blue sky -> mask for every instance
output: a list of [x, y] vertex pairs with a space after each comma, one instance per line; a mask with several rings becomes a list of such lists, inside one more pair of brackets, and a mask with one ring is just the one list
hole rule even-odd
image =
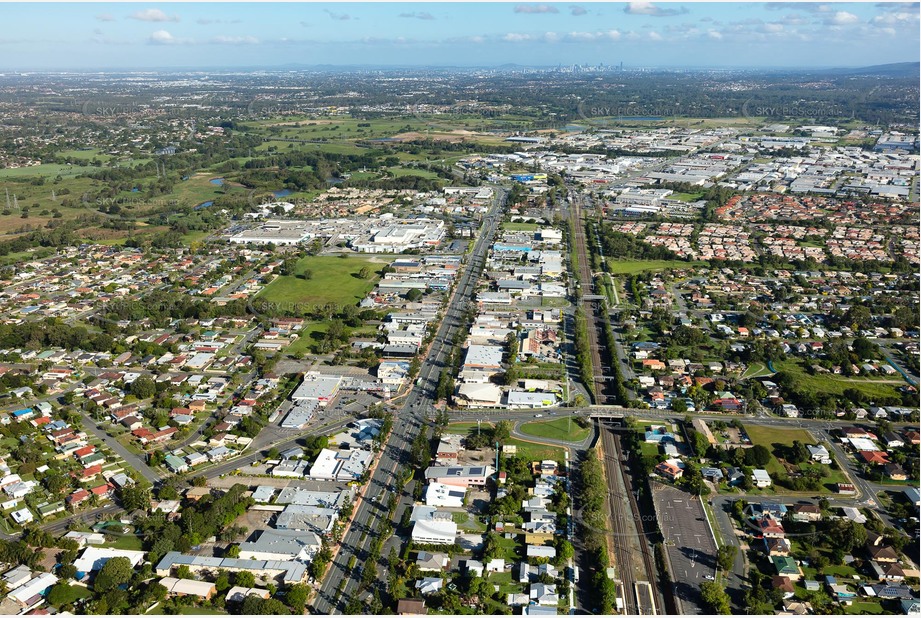
[[279, 66], [284, 64], [493, 66], [509, 63], [528, 65], [623, 63], [630, 67], [708, 67], [857, 66], [919, 60], [919, 3], [702, 3], [688, 2], [578, 3], [417, 3], [148, 3], [0, 4], [0, 70]]

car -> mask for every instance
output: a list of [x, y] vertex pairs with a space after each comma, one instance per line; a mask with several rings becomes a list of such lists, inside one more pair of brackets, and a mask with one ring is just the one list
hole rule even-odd
[[705, 575], [705, 579], [710, 581], [714, 581], [715, 579], [713, 575]]
[[541, 418], [544, 416], [541, 414], [536, 414], [535, 413], [534, 418]]

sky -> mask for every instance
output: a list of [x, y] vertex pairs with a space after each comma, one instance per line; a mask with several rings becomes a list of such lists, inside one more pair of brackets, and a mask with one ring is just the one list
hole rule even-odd
[[0, 3], [0, 67], [1, 71], [282, 67], [286, 65], [469, 66], [588, 64], [620, 64], [628, 68], [775, 67], [851, 67], [919, 60], [919, 3], [634, 2], [628, 3], [434, 3], [184, 3], [170, 3]]

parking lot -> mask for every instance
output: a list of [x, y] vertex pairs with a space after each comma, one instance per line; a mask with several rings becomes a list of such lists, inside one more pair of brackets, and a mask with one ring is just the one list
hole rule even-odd
[[698, 614], [707, 613], [700, 603], [699, 592], [700, 584], [714, 577], [716, 570], [716, 546], [699, 498], [674, 487], [653, 483], [653, 496], [659, 524], [664, 537], [669, 563], [669, 569], [681, 614]]

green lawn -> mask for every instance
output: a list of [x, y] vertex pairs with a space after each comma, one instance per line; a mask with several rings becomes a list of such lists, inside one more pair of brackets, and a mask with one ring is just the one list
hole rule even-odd
[[521, 427], [521, 432], [533, 436], [573, 442], [580, 442], [588, 437], [591, 431], [587, 428], [582, 428], [572, 420], [572, 416], [548, 421], [541, 421], [525, 423]]
[[754, 445], [760, 444], [772, 451], [772, 458], [765, 468], [769, 474], [779, 474], [785, 471], [783, 467], [773, 454], [773, 444], [781, 444], [785, 446], [792, 446], [793, 442], [798, 440], [804, 444], [814, 444], [815, 440], [805, 429], [785, 429], [749, 424], [745, 424], [745, 430]]
[[865, 614], [878, 615], [883, 613], [882, 605], [878, 602], [870, 601], [864, 601], [860, 602], [855, 602], [849, 606], [843, 607], [843, 614]]
[[667, 197], [669, 199], [673, 199], [682, 201], [689, 202], [695, 201], [701, 199], [703, 195], [702, 193], [686, 193], [676, 192]]
[[564, 448], [538, 444], [513, 438], [511, 438], [504, 444], [517, 446], [517, 455], [527, 460], [534, 461], [550, 459], [560, 462], [564, 462]]
[[[445, 433], [452, 433], [465, 435], [469, 434], [471, 430], [474, 430], [478, 427], [477, 422], [452, 422], [449, 423]], [[492, 423], [484, 422], [480, 424], [481, 429], [483, 428], [492, 427]]]
[[[312, 274], [312, 279], [301, 279], [294, 276], [280, 276], [273, 281], [257, 296], [258, 300], [274, 303], [293, 309], [298, 305], [319, 305], [327, 303], [354, 305], [368, 294], [379, 277], [377, 273], [383, 268], [384, 263], [356, 257], [308, 256], [298, 261], [295, 272], [299, 274], [309, 270]], [[357, 275], [364, 266], [374, 273], [369, 279], [362, 279]]]
[[523, 231], [532, 232], [537, 230], [541, 227], [535, 223], [513, 222], [503, 223], [502, 227], [504, 230], [511, 231]]
[[319, 341], [318, 337], [327, 332], [328, 323], [322, 322], [311, 322], [304, 325], [299, 332], [298, 338], [286, 348], [282, 350], [282, 354], [296, 355], [304, 352], [313, 353], [316, 345]]
[[608, 266], [609, 272], [613, 275], [629, 275], [651, 270], [689, 268], [705, 264], [702, 262], [688, 262], [677, 260], [622, 260], [608, 259]]
[[900, 384], [896, 383], [889, 383], [871, 379], [849, 378], [832, 374], [809, 375], [800, 363], [794, 360], [785, 360], [774, 363], [775, 369], [779, 372], [784, 372], [793, 375], [796, 385], [796, 389], [802, 392], [826, 393], [839, 396], [844, 394], [844, 390], [851, 388], [861, 391], [871, 400], [881, 397], [901, 397], [896, 389]]

